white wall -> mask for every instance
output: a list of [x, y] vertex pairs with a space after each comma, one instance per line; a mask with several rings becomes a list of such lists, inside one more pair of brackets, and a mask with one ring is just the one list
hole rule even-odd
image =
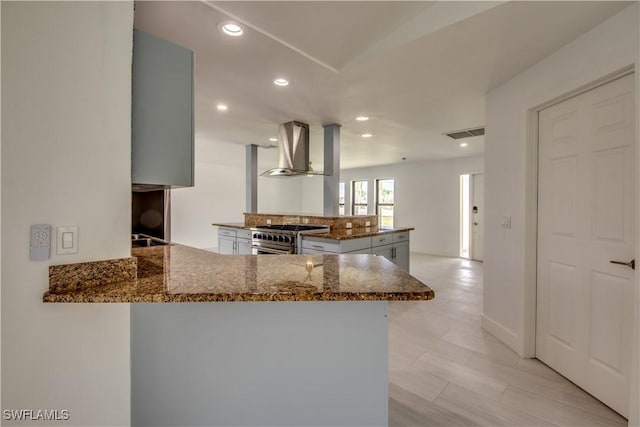
[[[196, 136], [195, 159], [195, 186], [191, 188], [183, 188], [172, 190], [172, 237], [172, 241], [195, 247], [214, 250], [218, 247], [217, 234], [217, 227], [213, 227], [211, 223], [227, 223], [242, 222], [246, 206], [245, 194], [246, 190], [245, 160], [246, 150], [244, 145], [209, 140]], [[301, 213], [303, 209], [302, 182], [308, 177], [274, 178], [258, 177], [258, 212]], [[277, 150], [258, 149], [258, 173], [277, 166]]]
[[[527, 204], [534, 195], [530, 190], [531, 181], [535, 182], [530, 160], [536, 155], [528, 138], [528, 110], [635, 63], [638, 57], [638, 5], [634, 4], [559, 50], [488, 94], [486, 102], [485, 181], [486, 224], [485, 231], [484, 288], [483, 325], [519, 353], [531, 356], [534, 330], [533, 308], [525, 302], [536, 296], [531, 287], [526, 286], [527, 272], [535, 258], [535, 251], [531, 252], [531, 234], [527, 227], [535, 226], [535, 211], [527, 211]], [[502, 229], [501, 216], [512, 216], [512, 229]]]
[[228, 143], [216, 143], [216, 156], [209, 155], [210, 145], [209, 141], [203, 141], [196, 137], [195, 160], [195, 187], [176, 189], [171, 191], [172, 202], [171, 237], [173, 241], [195, 247], [204, 248], [210, 248], [217, 247], [217, 231], [210, 225], [215, 222], [241, 222], [243, 218], [242, 214], [245, 209], [245, 147], [241, 145]]
[[[2, 2], [2, 269], [2, 409], [68, 409], [72, 419], [64, 425], [128, 425], [130, 420], [129, 304], [43, 304], [41, 295], [48, 288], [48, 265], [130, 256], [130, 112], [133, 6], [131, 2]], [[49, 223], [54, 226], [79, 225], [79, 254], [56, 257], [55, 250], [50, 262], [29, 262], [29, 226], [38, 223]]]
[[258, 177], [258, 211], [262, 213], [286, 213], [299, 214], [305, 212], [303, 208], [303, 200], [302, 183], [308, 177], [298, 176], [299, 177], [276, 178]]
[[416, 227], [411, 236], [411, 251], [437, 255], [458, 257], [459, 253], [459, 180], [460, 174], [477, 173], [484, 171], [483, 156], [474, 156], [465, 158], [428, 161], [376, 167], [351, 169], [341, 171], [341, 179], [347, 190], [346, 201], [347, 205], [350, 199], [349, 190], [351, 180], [369, 180], [369, 213], [375, 214], [374, 197], [374, 179], [379, 178], [395, 178], [395, 226], [405, 226]]
[[323, 206], [324, 190], [324, 180], [323, 176], [313, 176], [309, 177], [301, 177], [302, 183], [302, 210], [306, 213], [310, 214], [323, 215], [324, 205]]
[[[411, 240], [411, 251], [457, 257], [459, 253], [459, 178], [461, 174], [483, 172], [483, 157], [476, 157], [429, 161], [368, 168], [341, 170], [341, 182], [347, 182], [347, 192], [350, 180], [367, 179], [370, 183], [370, 195], [374, 194], [373, 182], [377, 178], [396, 178], [396, 225], [416, 227]], [[242, 222], [245, 209], [245, 146], [228, 143], [207, 143], [196, 141], [196, 187], [172, 190], [172, 240], [187, 245], [215, 250], [217, 246], [217, 229], [209, 224], [216, 222]], [[258, 178], [258, 212], [323, 214], [323, 178], [319, 176], [310, 177], [303, 176], [288, 178]], [[277, 164], [277, 151], [258, 149], [259, 173]], [[374, 213], [374, 207], [371, 203], [369, 212]]]

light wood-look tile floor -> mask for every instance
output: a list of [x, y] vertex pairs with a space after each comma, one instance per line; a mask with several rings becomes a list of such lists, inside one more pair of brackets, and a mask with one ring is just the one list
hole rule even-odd
[[481, 263], [454, 258], [435, 257], [421, 254], [411, 254], [411, 273], [435, 289], [436, 300], [424, 302], [391, 302], [389, 308], [389, 426], [626, 426], [628, 421], [536, 359], [523, 359], [481, 328], [483, 274]]

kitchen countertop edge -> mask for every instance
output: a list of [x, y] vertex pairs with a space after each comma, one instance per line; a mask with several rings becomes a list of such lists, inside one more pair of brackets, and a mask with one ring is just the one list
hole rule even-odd
[[243, 229], [250, 229], [250, 227], [247, 227], [241, 222], [237, 223], [213, 223], [210, 225], [214, 226], [230, 228]]
[[386, 293], [382, 292], [368, 293], [333, 293], [329, 292], [321, 293], [274, 293], [268, 294], [264, 293], [210, 294], [169, 294], [125, 295], [101, 294], [98, 289], [88, 293], [76, 292], [55, 293], [47, 291], [43, 296], [43, 302], [48, 303], [164, 303], [229, 302], [316, 302], [391, 301], [424, 301], [433, 299], [435, 295], [434, 291], [426, 292], [416, 292], [412, 293], [398, 292]]
[[[134, 249], [132, 255], [137, 258], [137, 277], [97, 285], [89, 279], [69, 289], [59, 286], [64, 277], [56, 276], [57, 284], [43, 294], [42, 299], [44, 303], [153, 303], [295, 301], [392, 301], [429, 300], [435, 297], [434, 291], [428, 286], [383, 258], [372, 255], [325, 255], [318, 257], [316, 265], [325, 266], [321, 281], [316, 283], [316, 288], [299, 288], [305, 281], [293, 284], [294, 290], [287, 288], [292, 284], [283, 277], [284, 267], [293, 265], [297, 275], [300, 268], [307, 275], [304, 262], [310, 261], [302, 255], [281, 255], [276, 258], [270, 255], [222, 255], [182, 245], [173, 245]], [[251, 283], [259, 289], [243, 289], [242, 283], [238, 288], [234, 283], [238, 276], [237, 272], [244, 267], [244, 275], [252, 275], [259, 278], [257, 283]], [[101, 270], [95, 268], [106, 261], [84, 263], [71, 264], [71, 272], [94, 270], [97, 275]], [[353, 280], [339, 285], [335, 278], [344, 279], [343, 274], [355, 274]], [[219, 282], [213, 288], [202, 285], [213, 278]], [[346, 263], [339, 271], [326, 270], [330, 264], [336, 266]], [[246, 270], [247, 265], [261, 266], [259, 271]], [[179, 264], [168, 261], [176, 256]], [[378, 283], [381, 274], [387, 278]], [[362, 257], [344, 259], [339, 257]], [[263, 281], [266, 287], [262, 291]]]

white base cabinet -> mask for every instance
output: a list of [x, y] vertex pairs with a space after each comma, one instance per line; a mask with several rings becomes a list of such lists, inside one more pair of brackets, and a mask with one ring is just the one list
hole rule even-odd
[[380, 256], [382, 256], [393, 262], [393, 245], [383, 245], [385, 246], [380, 246], [372, 248], [372, 254]]
[[402, 242], [396, 243], [395, 242], [394, 247], [393, 262], [405, 271], [409, 272], [410, 262], [409, 241]]
[[348, 253], [371, 254], [371, 237], [367, 237], [355, 239], [339, 240], [315, 238], [310, 235], [304, 235], [302, 241], [302, 254], [317, 254], [328, 253], [341, 254]]
[[251, 241], [250, 239], [246, 239], [244, 238], [238, 237], [236, 241], [236, 253], [239, 255], [252, 255]]
[[409, 232], [399, 232], [395, 233], [387, 233], [371, 237], [367, 237], [355, 239], [337, 240], [313, 237], [313, 235], [303, 236], [302, 243], [302, 254], [371, 254], [383, 256], [404, 270], [408, 272], [410, 267], [409, 258]]
[[219, 254], [226, 254], [231, 255], [235, 253], [236, 237], [232, 238], [224, 236], [219, 235], [218, 242]]
[[231, 255], [249, 255], [252, 253], [251, 246], [251, 234], [250, 230], [219, 227], [218, 236], [218, 246], [220, 254]]

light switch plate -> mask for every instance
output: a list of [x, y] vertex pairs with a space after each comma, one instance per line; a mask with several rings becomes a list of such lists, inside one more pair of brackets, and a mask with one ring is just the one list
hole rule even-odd
[[51, 237], [52, 227], [50, 224], [36, 224], [31, 226], [30, 231], [30, 260], [37, 261], [44, 261], [49, 260], [50, 256]]
[[511, 228], [511, 216], [503, 216], [502, 219], [502, 228], [509, 229]]
[[56, 227], [57, 234], [56, 245], [56, 253], [60, 255], [65, 254], [73, 254], [78, 253], [78, 226], [66, 226], [62, 227]]
[[347, 222], [346, 224], [346, 228], [348, 229], [352, 228], [352, 224], [351, 222]]
[[366, 221], [365, 224], [366, 227], [369, 227], [371, 223], [370, 221]]

